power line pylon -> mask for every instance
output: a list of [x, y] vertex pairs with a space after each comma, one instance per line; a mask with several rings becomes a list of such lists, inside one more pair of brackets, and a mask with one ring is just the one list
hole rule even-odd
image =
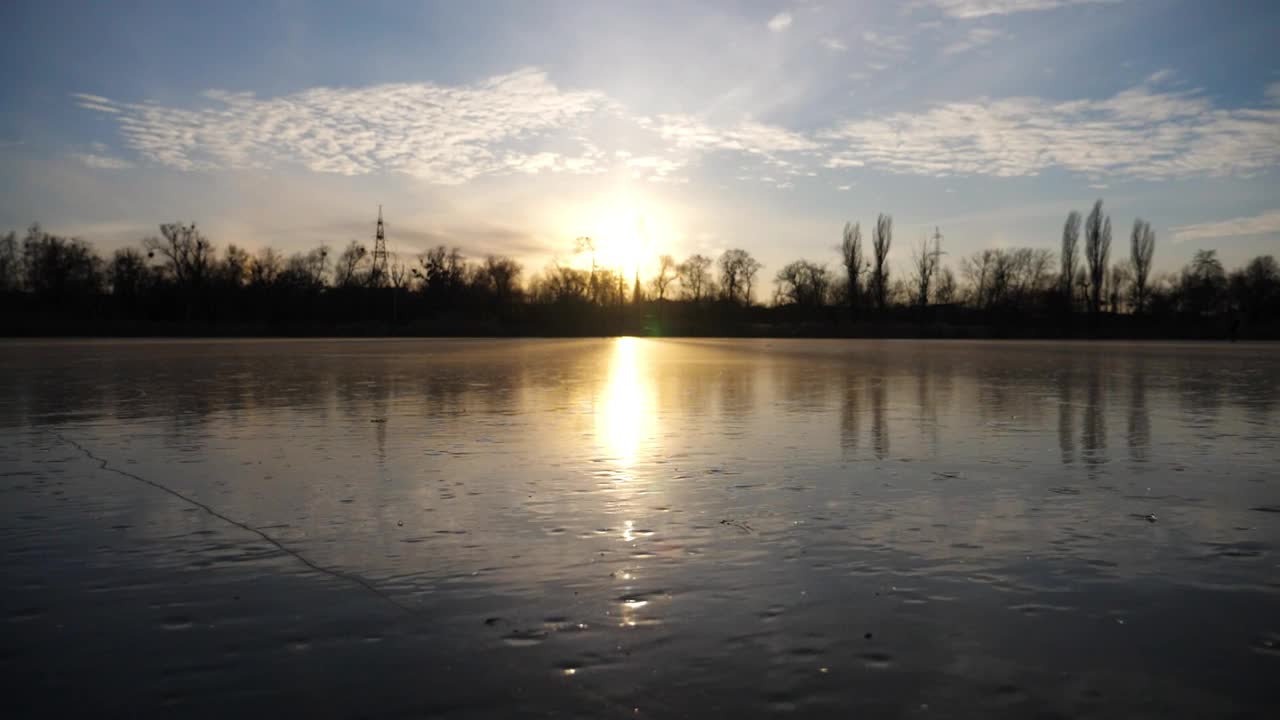
[[385, 234], [382, 213], [382, 206], [379, 205], [374, 248], [372, 258], [372, 265], [371, 272], [377, 284], [381, 282], [387, 278], [387, 269], [388, 261], [385, 243]]

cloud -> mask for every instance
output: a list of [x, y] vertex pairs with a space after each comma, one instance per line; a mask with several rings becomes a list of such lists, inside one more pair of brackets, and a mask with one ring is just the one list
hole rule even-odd
[[134, 167], [132, 163], [127, 160], [120, 158], [111, 156], [88, 153], [77, 153], [72, 156], [81, 161], [85, 166], [95, 169], [126, 169]]
[[793, 19], [790, 13], [784, 12], [780, 12], [774, 16], [768, 21], [767, 25], [770, 30], [774, 32], [782, 32], [791, 26]]
[[1269, 103], [1273, 104], [1280, 105], [1280, 82], [1273, 82], [1265, 89], [1265, 97]]
[[968, 19], [998, 15], [1005, 15], [1022, 12], [1047, 10], [1071, 5], [1094, 4], [1112, 4], [1121, 0], [932, 0], [931, 4], [938, 8], [951, 17]]
[[954, 55], [987, 45], [1000, 38], [1005, 37], [1005, 33], [991, 28], [972, 28], [966, 33], [964, 38], [943, 48], [943, 55]]
[[468, 86], [442, 86], [429, 83], [400, 83], [357, 88], [316, 88], [277, 98], [262, 100], [248, 93], [206, 92], [209, 108], [185, 109], [150, 103], [125, 103], [94, 95], [75, 95], [80, 106], [117, 117], [126, 146], [150, 162], [183, 170], [265, 168], [293, 162], [317, 172], [359, 175], [381, 170], [399, 171], [438, 184], [458, 184], [483, 175], [507, 172], [591, 172], [599, 158], [587, 150], [569, 158], [524, 152], [517, 144], [578, 125], [612, 106], [609, 100], [599, 92], [559, 90], [539, 69], [525, 69]]
[[847, 50], [847, 45], [838, 39], [829, 37], [820, 39], [820, 43], [827, 49], [834, 52], [843, 52]]
[[933, 176], [978, 175], [1005, 177], [1032, 176], [1054, 168], [1088, 175], [1153, 180], [1199, 176], [1248, 176], [1280, 166], [1280, 108], [1252, 109], [1218, 109], [1196, 93], [1156, 92], [1145, 84], [1105, 99], [1053, 103], [1036, 97], [946, 103], [918, 113], [897, 113], [881, 118], [851, 121], [821, 135], [838, 148], [827, 157], [826, 167], [834, 168], [864, 165], [897, 173]]
[[1251, 217], [1244, 217], [1215, 222], [1186, 225], [1172, 228], [1175, 243], [1189, 241], [1273, 234], [1280, 234], [1280, 209], [1272, 209]]
[[875, 49], [886, 52], [895, 53], [903, 53], [907, 51], [907, 46], [906, 37], [899, 35], [886, 35], [871, 31], [863, 31], [862, 38], [865, 43]]
[[650, 155], [634, 157], [629, 155], [623, 161], [623, 165], [632, 170], [633, 178], [644, 178], [651, 182], [687, 182], [688, 178], [675, 176], [674, 173], [684, 168], [688, 162], [684, 160]]
[[[299, 166], [320, 173], [354, 176], [378, 172], [403, 173], [435, 184], [456, 185], [489, 175], [588, 175], [613, 171], [654, 182], [688, 182], [682, 174], [702, 154], [723, 152], [778, 169], [786, 176], [806, 176], [820, 164], [831, 169], [862, 167], [896, 173], [932, 176], [979, 175], [1020, 178], [1055, 169], [1086, 175], [1089, 181], [1254, 175], [1280, 166], [1280, 104], [1231, 109], [1217, 108], [1199, 91], [1167, 91], [1154, 85], [1168, 77], [1159, 72], [1140, 85], [1107, 98], [1061, 102], [1029, 97], [945, 103], [921, 110], [847, 120], [828, 129], [800, 132], [747, 117], [715, 121], [701, 114], [635, 116], [600, 91], [561, 91], [540, 70], [526, 69], [470, 85], [394, 84], [351, 89], [319, 88], [271, 99], [226, 92], [206, 92], [204, 106], [193, 109], [121, 102], [98, 96], [78, 95], [76, 101], [88, 109], [108, 108], [120, 127], [124, 147], [146, 162], [186, 171], [253, 169]], [[133, 164], [103, 145], [77, 156], [86, 166], [101, 169], [127, 168]], [[860, 76], [886, 66], [870, 63]]]
[[779, 164], [787, 164], [779, 159], [781, 154], [816, 150], [822, 147], [820, 143], [800, 133], [793, 132], [780, 127], [747, 120], [728, 126], [717, 126], [706, 122], [696, 116], [683, 114], [664, 114], [653, 120], [641, 120], [642, 124], [651, 127], [664, 139], [673, 143], [677, 149], [697, 151], [721, 150], [736, 151], [765, 158]]

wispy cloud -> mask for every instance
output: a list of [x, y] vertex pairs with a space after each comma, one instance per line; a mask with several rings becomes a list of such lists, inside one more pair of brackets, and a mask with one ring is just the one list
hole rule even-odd
[[183, 170], [268, 167], [295, 162], [313, 171], [357, 175], [379, 170], [399, 171], [439, 184], [457, 184], [482, 175], [503, 172], [559, 171], [580, 172], [592, 169], [591, 153], [565, 159], [544, 154], [530, 156], [511, 146], [518, 141], [568, 128], [611, 105], [601, 92], [559, 90], [540, 70], [526, 69], [469, 86], [451, 87], [425, 83], [387, 84], [355, 89], [317, 88], [274, 99], [259, 99], [250, 94], [213, 91], [204, 94], [213, 107], [186, 109], [147, 103], [121, 103], [99, 96], [75, 95], [81, 107], [117, 116], [126, 145], [148, 161]]
[[1190, 241], [1273, 234], [1280, 234], [1280, 209], [1272, 209], [1255, 216], [1236, 218], [1223, 221], [1186, 225], [1172, 228], [1175, 243]]
[[1047, 10], [1065, 6], [1088, 4], [1107, 4], [1119, 2], [1121, 0], [931, 0], [931, 4], [953, 17], [967, 19], [1024, 12]]
[[[554, 173], [580, 175], [617, 171], [654, 182], [686, 182], [683, 172], [707, 153], [736, 153], [746, 160], [782, 169], [785, 176], [809, 176], [819, 163], [830, 169], [860, 167], [927, 176], [980, 175], [1021, 178], [1056, 169], [1082, 174], [1095, 183], [1112, 178], [1158, 180], [1199, 176], [1248, 176], [1280, 166], [1280, 107], [1218, 109], [1204, 94], [1164, 90], [1154, 84], [1168, 77], [1159, 72], [1146, 83], [1104, 99], [1057, 102], [1031, 97], [944, 103], [925, 110], [849, 120], [826, 130], [800, 132], [748, 118], [717, 121], [695, 114], [628, 115], [624, 107], [601, 92], [560, 90], [540, 71], [527, 69], [468, 86], [400, 84], [351, 89], [318, 88], [274, 99], [221, 92], [206, 93], [208, 108], [186, 109], [151, 103], [125, 103], [98, 96], [75, 96], [80, 105], [101, 112], [103, 107], [119, 122], [124, 146], [146, 162], [183, 170], [238, 169], [299, 165], [315, 172], [351, 175], [398, 171], [436, 184], [457, 185], [486, 175]], [[133, 164], [104, 147], [76, 156], [89, 167], [117, 170]], [[615, 133], [618, 122], [636, 132]]]
[[847, 50], [846, 44], [837, 38], [826, 37], [821, 39], [820, 42], [822, 46], [831, 51], [836, 52], [843, 52]]
[[862, 40], [868, 45], [875, 49], [886, 52], [897, 53], [902, 53], [907, 51], [907, 41], [905, 37], [901, 35], [890, 35], [878, 33], [874, 31], [864, 31], [862, 35]]
[[827, 167], [870, 166], [898, 173], [934, 176], [981, 175], [1008, 177], [1031, 176], [1052, 168], [1087, 174], [1154, 180], [1195, 176], [1248, 176], [1280, 165], [1280, 109], [1219, 109], [1197, 94], [1158, 92], [1144, 84], [1106, 99], [1053, 103], [1035, 97], [946, 103], [920, 113], [897, 113], [884, 118], [851, 121], [822, 136], [839, 146], [827, 159]]
[[74, 153], [72, 156], [79, 160], [87, 167], [95, 169], [127, 169], [135, 166], [129, 161], [109, 154], [110, 150], [104, 143], [92, 143], [92, 152], [86, 153]]
[[770, 30], [774, 32], [780, 32], [785, 30], [790, 27], [793, 21], [792, 14], [785, 12], [780, 12], [774, 16], [768, 21], [767, 25]]
[[675, 148], [699, 151], [716, 150], [730, 150], [771, 157], [781, 153], [815, 150], [821, 147], [819, 143], [803, 134], [790, 131], [780, 127], [747, 120], [728, 126], [713, 125], [692, 115], [666, 114], [651, 120], [641, 120], [642, 124], [652, 127], [662, 138], [674, 143]]
[[978, 27], [969, 29], [962, 38], [944, 47], [942, 51], [944, 55], [954, 55], [987, 45], [1006, 35], [1002, 32], [991, 28]]
[[81, 161], [85, 166], [96, 169], [126, 169], [134, 167], [132, 163], [124, 159], [110, 156], [99, 155], [88, 153], [80, 153], [73, 156]]

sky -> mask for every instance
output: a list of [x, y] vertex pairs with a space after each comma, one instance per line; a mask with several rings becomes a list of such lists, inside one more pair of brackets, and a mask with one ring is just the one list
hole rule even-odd
[[802, 257], [836, 267], [842, 224], [861, 221], [866, 236], [881, 211], [894, 216], [893, 268], [905, 273], [914, 247], [938, 228], [948, 266], [985, 247], [1057, 247], [1064, 218], [1102, 198], [1115, 227], [1112, 259], [1127, 258], [1129, 227], [1140, 216], [1157, 232], [1156, 272], [1179, 269], [1198, 248], [1214, 248], [1229, 268], [1280, 247], [1280, 3], [1269, 0], [923, 0], [843, 2], [294, 2], [9, 2], [0, 5], [0, 232], [38, 222], [51, 232], [82, 237], [106, 252], [155, 234], [159, 222], [195, 221], [215, 243], [292, 251], [371, 240], [379, 204], [383, 206], [389, 249], [407, 258], [438, 243], [460, 247], [466, 255], [509, 254], [534, 273], [553, 260], [572, 263], [575, 237], [594, 237], [603, 262], [648, 273], [658, 253], [715, 255], [743, 247], [765, 264], [765, 276]]

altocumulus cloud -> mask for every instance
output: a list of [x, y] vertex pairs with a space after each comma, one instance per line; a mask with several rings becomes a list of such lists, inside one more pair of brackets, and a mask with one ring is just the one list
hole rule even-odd
[[839, 147], [826, 160], [827, 167], [873, 167], [897, 173], [933, 176], [982, 175], [1005, 177], [1033, 176], [1052, 167], [1093, 176], [1156, 180], [1196, 176], [1250, 176], [1280, 164], [1280, 108], [1218, 109], [1195, 93], [1159, 92], [1146, 83], [1106, 99], [1053, 103], [1035, 98], [1013, 98], [991, 101], [945, 103], [919, 113], [896, 113], [883, 118], [849, 121], [822, 136]]
[[984, 17], [995, 15], [1006, 15], [1021, 12], [1047, 10], [1065, 6], [1091, 4], [1112, 4], [1121, 0], [932, 0], [932, 4], [950, 16], [964, 19]]
[[[150, 163], [183, 170], [266, 168], [288, 163], [327, 173], [401, 172], [437, 184], [460, 184], [485, 175], [558, 173], [589, 174], [619, 169], [654, 182], [687, 182], [681, 173], [709, 153], [734, 153], [746, 161], [784, 169], [787, 176], [812, 176], [819, 165], [831, 169], [858, 167], [925, 176], [980, 175], [1021, 178], [1054, 168], [1097, 178], [1160, 180], [1196, 176], [1250, 176], [1280, 165], [1280, 113], [1273, 86], [1266, 92], [1269, 102], [1258, 108], [1219, 109], [1200, 93], [1160, 91], [1160, 75], [1110, 98], [1059, 102], [1027, 97], [945, 103], [924, 110], [842, 121], [825, 130], [799, 132], [747, 118], [713, 120], [697, 114], [628, 115], [622, 105], [600, 91], [562, 91], [539, 70], [526, 69], [471, 85], [451, 87], [426, 83], [381, 85], [351, 89], [317, 88], [273, 99], [223, 92], [205, 93], [207, 107], [191, 109], [148, 103], [126, 103], [95, 95], [76, 95], [80, 105], [118, 121], [126, 146]], [[130, 161], [102, 156], [81, 160], [102, 167], [126, 167]], [[759, 181], [785, 186], [770, 176], [754, 175]], [[620, 121], [638, 132], [613, 132]]]
[[[708, 151], [736, 151], [774, 165], [788, 165], [782, 154], [819, 148], [818, 142], [782, 128], [748, 120], [717, 127], [689, 114], [627, 117], [620, 106], [600, 91], [561, 91], [538, 69], [525, 69], [469, 86], [449, 87], [427, 83], [393, 84], [351, 89], [317, 88], [274, 99], [220, 91], [203, 93], [211, 107], [188, 109], [149, 103], [123, 103], [99, 95], [75, 94], [80, 107], [108, 114], [119, 122], [125, 145], [150, 162], [181, 170], [264, 169], [283, 164], [299, 164], [312, 171], [356, 175], [380, 171], [402, 172], [435, 184], [457, 185], [485, 175], [554, 173], [593, 174], [619, 166], [653, 182], [685, 182], [674, 174]], [[611, 155], [586, 136], [592, 121], [606, 116], [630, 122], [666, 143], [665, 155], [622, 153]], [[520, 146], [523, 140], [544, 144], [557, 140], [577, 146], [573, 154]]]
[[529, 155], [509, 146], [516, 141], [566, 127], [608, 107], [608, 99], [596, 92], [568, 92], [557, 89], [541, 71], [526, 69], [467, 87], [447, 87], [426, 83], [380, 85], [355, 89], [317, 88], [274, 99], [259, 99], [252, 95], [212, 91], [204, 94], [214, 107], [183, 109], [152, 104], [119, 103], [99, 96], [76, 95], [82, 107], [116, 116], [127, 145], [149, 161], [184, 170], [260, 168], [296, 161], [310, 170], [355, 175], [380, 170], [400, 171], [439, 184], [457, 184], [498, 171], [589, 170], [599, 155], [587, 147], [579, 157], [566, 158], [546, 153]]

